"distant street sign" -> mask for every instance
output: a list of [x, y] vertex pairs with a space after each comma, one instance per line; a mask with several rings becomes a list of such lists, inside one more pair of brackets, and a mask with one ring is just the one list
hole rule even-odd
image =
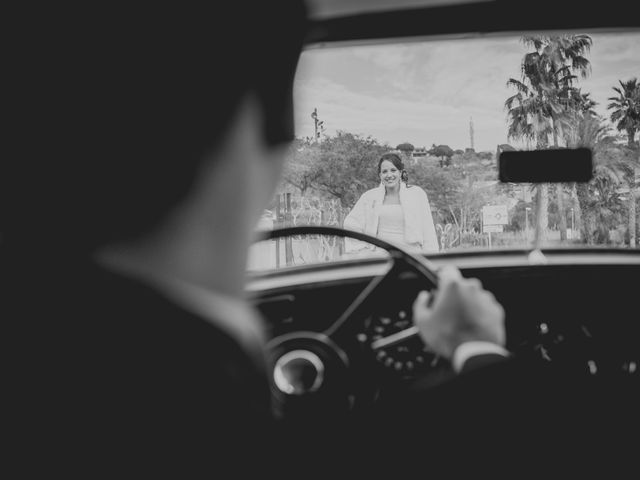
[[483, 225], [483, 233], [502, 233], [503, 231], [503, 225]]
[[507, 205], [493, 205], [491, 206], [486, 206], [482, 207], [483, 225], [504, 225], [508, 224]]

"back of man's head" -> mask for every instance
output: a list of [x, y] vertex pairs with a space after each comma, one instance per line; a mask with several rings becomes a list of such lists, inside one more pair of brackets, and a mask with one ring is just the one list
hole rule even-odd
[[0, 177], [0, 230], [5, 244], [53, 245], [86, 251], [110, 242], [134, 238], [152, 228], [187, 193], [203, 156], [221, 141], [242, 98], [254, 93], [263, 111], [264, 138], [270, 146], [293, 139], [292, 82], [305, 31], [304, 10], [301, 0], [211, 2], [206, 10], [196, 11], [157, 6], [147, 10], [82, 8], [71, 11], [34, 11], [9, 18], [14, 27], [8, 47], [10, 54], [4, 69], [11, 85], [4, 91], [10, 100], [5, 112], [10, 123]]

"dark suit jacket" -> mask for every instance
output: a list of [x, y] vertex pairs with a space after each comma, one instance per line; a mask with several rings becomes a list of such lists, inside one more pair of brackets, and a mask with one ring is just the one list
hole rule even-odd
[[89, 463], [118, 471], [134, 459], [143, 472], [162, 470], [178, 451], [189, 451], [193, 461], [181, 466], [182, 475], [193, 465], [222, 468], [226, 461], [238, 472], [248, 468], [277, 469], [283, 466], [348, 463], [362, 472], [375, 471], [379, 463], [403, 462], [403, 466], [421, 465], [426, 454], [432, 466], [443, 452], [472, 452], [535, 455], [537, 448], [559, 448], [579, 444], [582, 448], [607, 442], [623, 445], [621, 434], [637, 439], [637, 390], [627, 384], [580, 382], [566, 372], [545, 368], [526, 359], [504, 359], [494, 356], [473, 359], [455, 380], [399, 400], [395, 408], [376, 409], [354, 418], [321, 418], [283, 428], [272, 421], [265, 367], [215, 326], [189, 313], [145, 285], [101, 269], [90, 263], [56, 260], [31, 269], [5, 258], [2, 271], [2, 316], [9, 328], [4, 336], [9, 342], [9, 413], [16, 422], [16, 430], [10, 430], [16, 449], [70, 468]]
[[57, 461], [75, 466], [91, 458], [94, 465], [123, 465], [147, 452], [150, 456], [147, 465], [160, 466], [178, 451], [185, 451], [220, 467], [236, 452], [261, 452], [273, 427], [265, 366], [261, 359], [247, 354], [234, 339], [212, 324], [186, 311], [146, 285], [104, 270], [89, 262], [58, 259], [39, 262], [35, 268], [6, 258], [2, 270], [2, 318], [12, 326], [4, 337], [11, 340], [10, 369], [11, 415], [16, 422], [13, 434], [17, 446], [23, 445], [39, 459], [47, 451]]

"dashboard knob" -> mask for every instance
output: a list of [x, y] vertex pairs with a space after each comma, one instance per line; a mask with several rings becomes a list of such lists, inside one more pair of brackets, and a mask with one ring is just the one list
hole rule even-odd
[[306, 350], [294, 350], [284, 354], [276, 361], [273, 372], [273, 379], [276, 387], [283, 393], [290, 395], [301, 395], [317, 391], [322, 385], [324, 378], [324, 365], [321, 359], [313, 352]]

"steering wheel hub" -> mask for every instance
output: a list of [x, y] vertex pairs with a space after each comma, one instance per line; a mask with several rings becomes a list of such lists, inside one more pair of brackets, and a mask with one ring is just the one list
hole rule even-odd
[[318, 355], [308, 350], [294, 350], [286, 353], [279, 358], [276, 362], [273, 369], [273, 380], [275, 385], [282, 393], [290, 395], [302, 395], [317, 391], [322, 385], [324, 378], [324, 364]]

